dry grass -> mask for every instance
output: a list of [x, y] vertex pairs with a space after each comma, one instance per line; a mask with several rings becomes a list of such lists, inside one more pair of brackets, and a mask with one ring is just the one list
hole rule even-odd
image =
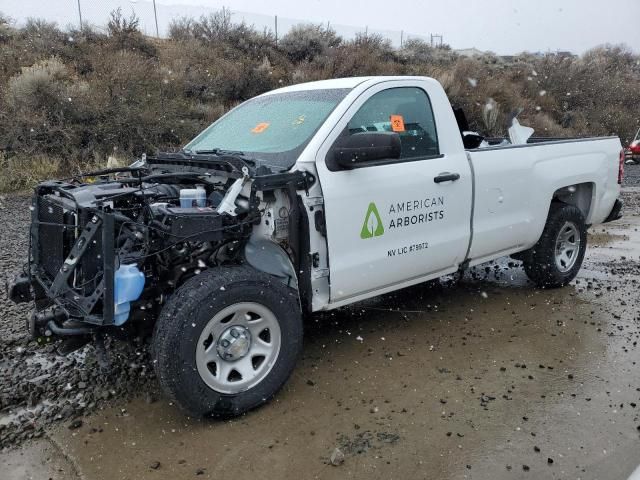
[[0, 155], [0, 169], [3, 173], [0, 177], [0, 192], [8, 192], [23, 191], [31, 188], [39, 182], [43, 180], [49, 179], [57, 176], [61, 173], [60, 168], [61, 162], [57, 159], [42, 155], [38, 155], [33, 157], [23, 158], [16, 156], [9, 158], [5, 155]]
[[125, 18], [116, 12], [112, 17], [106, 34], [89, 29], [64, 31], [45, 21], [31, 20], [22, 28], [16, 28], [0, 15], [0, 147], [2, 171], [0, 190], [23, 188], [38, 179], [63, 174], [91, 164], [104, 164], [110, 155], [124, 162], [142, 153], [181, 145], [234, 105], [267, 90], [304, 81], [355, 75], [430, 75], [440, 80], [454, 104], [465, 108], [472, 128], [489, 135], [505, 135], [507, 117], [519, 110], [521, 123], [533, 126], [539, 134], [553, 136], [615, 134], [627, 143], [637, 131], [640, 106], [640, 57], [621, 46], [595, 48], [580, 58], [522, 55], [509, 64], [491, 54], [471, 59], [459, 57], [448, 48], [435, 49], [418, 40], [408, 40], [402, 50], [393, 49], [387, 40], [376, 35], [362, 36], [347, 42], [332, 31], [316, 25], [298, 25], [275, 46], [273, 37], [243, 24], [233, 24], [227, 12], [198, 19], [180, 19], [171, 26], [171, 39], [154, 40], [141, 35], [135, 17]]

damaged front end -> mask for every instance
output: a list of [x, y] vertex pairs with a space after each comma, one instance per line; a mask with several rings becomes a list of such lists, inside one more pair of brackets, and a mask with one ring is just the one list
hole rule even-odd
[[[32, 201], [29, 260], [23, 272], [11, 286], [10, 297], [15, 302], [35, 301], [36, 310], [27, 323], [34, 338], [79, 337], [99, 333], [128, 333], [151, 329], [166, 299], [187, 279], [210, 267], [247, 262], [244, 248], [261, 223], [265, 210], [271, 211], [275, 205], [289, 214], [296, 211], [298, 200], [295, 191], [307, 189], [313, 179], [304, 172], [279, 172], [235, 156], [162, 154], [139, 167], [100, 171], [65, 181], [48, 181], [37, 186]], [[283, 252], [294, 256], [299, 249], [297, 232], [291, 232], [300, 224], [293, 219], [285, 224], [285, 231], [270, 232]]]

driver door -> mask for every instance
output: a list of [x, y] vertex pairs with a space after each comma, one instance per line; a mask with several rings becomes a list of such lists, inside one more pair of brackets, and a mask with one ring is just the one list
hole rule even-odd
[[[428, 92], [432, 84], [416, 87], [416, 80], [387, 82], [373, 86], [356, 100], [319, 151], [316, 161], [324, 196], [330, 271], [330, 302], [334, 304], [371, 296], [422, 281], [430, 276], [439, 276], [456, 270], [465, 257], [470, 237], [471, 173], [461, 142], [457, 152], [438, 137], [437, 120]], [[344, 170], [326, 161], [331, 154], [331, 147], [341, 137], [362, 132], [396, 132], [401, 136], [401, 158], [369, 164], [363, 163], [356, 168]], [[447, 173], [457, 173], [459, 178], [438, 183], [437, 178]]]

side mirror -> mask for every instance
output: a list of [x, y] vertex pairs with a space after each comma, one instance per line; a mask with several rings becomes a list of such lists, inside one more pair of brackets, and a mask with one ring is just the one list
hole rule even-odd
[[462, 135], [463, 135], [463, 144], [465, 149], [474, 149], [479, 147], [484, 140], [483, 136], [475, 132], [464, 131]]
[[400, 136], [394, 132], [363, 132], [339, 138], [334, 145], [328, 156], [330, 167], [333, 166], [332, 170], [343, 169], [351, 169], [359, 167], [378, 160], [395, 159], [400, 158], [401, 152], [401, 143]]

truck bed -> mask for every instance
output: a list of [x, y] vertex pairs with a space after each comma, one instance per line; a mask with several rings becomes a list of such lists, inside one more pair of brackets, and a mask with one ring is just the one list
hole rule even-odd
[[558, 191], [568, 186], [572, 189], [562, 193], [566, 202], [575, 204], [582, 209], [588, 225], [602, 223], [611, 211], [619, 194], [618, 175], [618, 156], [621, 149], [618, 137], [603, 137], [568, 139], [552, 139], [539, 137], [526, 144], [493, 146], [466, 151], [472, 165], [474, 186], [472, 222], [472, 239], [469, 257], [473, 265], [500, 254], [507, 254], [532, 247], [542, 234], [549, 205], [549, 199], [557, 195]]

